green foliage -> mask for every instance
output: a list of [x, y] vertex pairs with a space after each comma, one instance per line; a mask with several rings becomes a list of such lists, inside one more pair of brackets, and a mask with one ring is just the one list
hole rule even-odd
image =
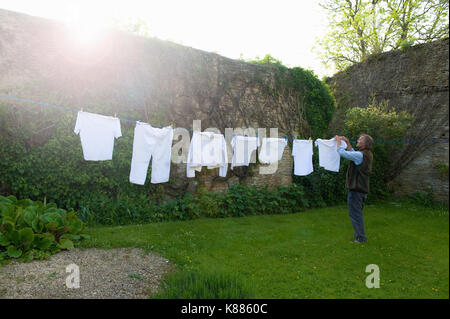
[[253, 59], [241, 59], [244, 61], [251, 63], [263, 65], [276, 65], [283, 66], [282, 61], [275, 58], [270, 55], [271, 54], [266, 54], [262, 59], [258, 56]]
[[[405, 112], [396, 112], [394, 108], [389, 109], [387, 102], [376, 103], [373, 99], [367, 108], [352, 108], [347, 110], [343, 118], [343, 125], [338, 129], [339, 135], [343, 135], [354, 141], [358, 139], [360, 135], [364, 133], [373, 137], [375, 143], [372, 151], [374, 158], [370, 183], [370, 190], [368, 196], [368, 203], [387, 197], [391, 194], [387, 184], [395, 163], [395, 155], [400, 153], [404, 146], [403, 139], [412, 121], [412, 116]], [[296, 176], [293, 177], [294, 182], [304, 187], [307, 197], [310, 201], [312, 207], [322, 207], [346, 201], [347, 192], [345, 183], [348, 161], [342, 158], [339, 172], [331, 172], [319, 167], [318, 162], [318, 152], [313, 152], [313, 159], [314, 171], [309, 175], [300, 177]], [[355, 142], [352, 146], [357, 150]]]
[[312, 207], [303, 187], [295, 184], [288, 186], [281, 186], [270, 191], [265, 187], [248, 186], [237, 183], [231, 187], [227, 192], [223, 194], [212, 192], [201, 187], [195, 195], [188, 193], [181, 197], [170, 200], [156, 202], [151, 198], [143, 198], [139, 201], [135, 201], [131, 198], [124, 196], [118, 201], [114, 199], [104, 198], [94, 200], [87, 206], [80, 209], [80, 219], [91, 224], [116, 225], [123, 225], [137, 223], [145, 223], [175, 220], [188, 220], [203, 217], [219, 218], [224, 217], [237, 217], [262, 214], [283, 214], [294, 213]]
[[352, 108], [347, 110], [342, 134], [350, 139], [357, 140], [361, 134], [365, 133], [371, 136], [374, 140], [374, 145], [372, 151], [374, 156], [373, 165], [370, 183], [370, 193], [376, 197], [385, 197], [388, 193], [388, 189], [386, 184], [389, 180], [393, 169], [395, 169], [396, 155], [401, 153], [401, 151], [404, 147], [404, 143], [403, 139], [412, 122], [412, 116], [405, 112], [396, 112], [394, 107], [389, 109], [386, 101], [377, 104], [374, 99], [367, 108]]
[[[356, 107], [347, 110], [344, 125], [345, 134], [349, 137], [354, 138], [358, 138], [360, 133], [366, 133], [374, 138], [384, 142], [390, 140], [401, 144], [400, 140], [404, 137], [407, 130], [411, 126], [412, 116], [406, 112], [396, 112], [394, 108], [389, 108], [387, 100], [377, 104], [374, 98], [366, 108], [360, 108]], [[397, 143], [384, 143], [391, 149]]]
[[28, 199], [18, 200], [13, 196], [4, 197], [0, 195], [0, 264], [7, 259], [15, 258], [21, 261], [28, 261], [34, 259], [43, 259], [63, 249], [74, 249], [74, 243], [79, 241], [84, 238], [82, 233], [84, 225], [78, 218], [74, 211], [67, 212], [66, 210], [58, 209], [54, 203], [47, 204], [40, 202], [34, 202]]
[[324, 207], [340, 203], [345, 202], [347, 194], [345, 183], [346, 177], [346, 164], [344, 160], [341, 160], [339, 172], [331, 172], [319, 166], [318, 153], [317, 151], [313, 153], [313, 167], [314, 169], [312, 173], [306, 176], [293, 176], [293, 182], [301, 186], [304, 190], [305, 196], [309, 201], [309, 207]]
[[448, 19], [449, 1], [431, 0], [426, 1], [416, 0], [406, 0], [402, 1], [392, 0], [379, 1], [359, 0], [323, 0], [320, 4], [326, 11], [329, 23], [329, 32], [319, 40], [320, 54], [325, 64], [329, 66], [333, 66], [340, 71], [352, 64], [364, 61], [371, 55], [395, 49], [405, 49], [416, 43], [429, 42], [448, 37]]
[[[9, 195], [36, 200], [44, 198], [67, 210], [77, 210], [84, 221], [89, 221], [96, 214], [113, 217], [118, 209], [133, 217], [137, 214], [137, 210], [142, 211], [152, 207], [161, 197], [161, 188], [150, 184], [148, 179], [145, 187], [127, 182], [129, 178], [129, 172], [132, 153], [133, 135], [133, 125], [123, 124], [122, 129], [123, 136], [115, 141], [112, 161], [101, 161], [97, 162], [84, 160], [79, 136], [72, 131], [76, 120], [76, 114], [55, 111], [50, 109], [31, 106], [16, 108], [12, 105], [2, 104], [0, 110], [0, 194]], [[105, 109], [97, 112], [108, 114]], [[42, 227], [36, 223], [35, 228]]]
[[400, 42], [400, 48], [401, 50], [405, 50], [412, 47], [414, 45], [414, 41], [409, 41], [405, 40]]
[[431, 189], [428, 189], [424, 192], [417, 192], [410, 196], [409, 195], [409, 200], [416, 205], [418, 205], [426, 208], [437, 209], [448, 211], [449, 206], [448, 203], [442, 202], [437, 201], [435, 198]]
[[434, 162], [433, 165], [434, 169], [435, 167], [439, 173], [439, 176], [442, 178], [447, 178], [448, 180], [449, 174], [449, 168], [448, 164], [447, 164], [443, 162]]
[[240, 276], [216, 271], [199, 271], [190, 270], [188, 271], [179, 272], [170, 275], [162, 285], [160, 291], [152, 298], [163, 299], [237, 299], [252, 298], [251, 288], [242, 280]]
[[298, 99], [299, 103], [297, 110], [310, 126], [311, 136], [307, 137], [320, 137], [325, 134], [331, 121], [335, 108], [335, 102], [330, 92], [329, 88], [324, 82], [320, 81], [312, 71], [304, 69], [300, 67], [289, 68], [283, 65], [281, 61], [268, 54], [262, 59], [246, 60], [255, 64], [271, 65], [279, 69], [275, 79], [275, 88], [268, 89], [269, 94], [277, 96], [283, 91], [294, 92], [298, 92]]
[[[196, 194], [181, 194], [170, 200], [164, 198], [164, 186], [150, 184], [150, 171], [145, 186], [136, 185], [128, 182], [129, 174], [129, 165], [131, 161], [133, 138], [132, 125], [123, 124], [122, 129], [123, 136], [115, 141], [113, 157], [112, 161], [93, 162], [84, 160], [79, 137], [73, 133], [75, 114], [56, 112], [52, 110], [35, 108], [31, 106], [27, 109], [18, 109], [10, 105], [1, 105], [0, 110], [0, 191], [4, 194], [10, 194], [34, 200], [45, 199], [56, 204], [49, 204], [47, 213], [39, 219], [35, 219], [36, 210], [29, 208], [24, 210], [24, 218], [35, 233], [56, 232], [61, 222], [62, 211], [56, 207], [62, 207], [68, 210], [76, 210], [81, 221], [92, 224], [119, 225], [177, 220], [184, 220], [207, 217], [243, 216], [253, 214], [289, 213], [304, 210], [309, 204], [303, 194], [303, 188], [296, 185], [271, 191], [264, 188], [250, 188], [240, 185], [233, 186], [227, 194], [217, 194], [200, 189]], [[70, 241], [77, 242], [78, 238], [62, 237], [63, 241], [58, 243], [57, 249], [72, 248]], [[45, 237], [35, 241], [39, 247], [46, 250], [54, 248]], [[77, 235], [82, 226], [78, 221], [70, 225], [71, 234]], [[47, 131], [42, 129], [52, 127]]]
[[303, 105], [303, 116], [310, 126], [311, 130], [311, 137], [316, 138], [322, 137], [326, 132], [335, 110], [335, 102], [326, 84], [318, 79], [316, 75], [312, 71], [303, 69], [299, 67], [291, 68], [290, 72], [286, 74], [279, 79], [279, 83], [280, 87], [288, 87], [300, 92], [300, 99]]

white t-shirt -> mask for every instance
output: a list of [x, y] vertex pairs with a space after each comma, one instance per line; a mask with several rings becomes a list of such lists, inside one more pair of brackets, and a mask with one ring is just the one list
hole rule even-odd
[[313, 164], [312, 160], [313, 154], [313, 142], [310, 140], [299, 140], [295, 139], [293, 142], [293, 146], [292, 155], [294, 158], [294, 175], [301, 176], [305, 176], [313, 172]]
[[[315, 141], [315, 145], [319, 147], [319, 166], [324, 168], [330, 171], [339, 172], [340, 162], [340, 156], [337, 150], [337, 141], [333, 138], [328, 140], [318, 139]], [[340, 144], [346, 148], [348, 146], [342, 139]]]
[[113, 149], [114, 145], [114, 138], [118, 138], [121, 137], [120, 119], [114, 117], [79, 111], [78, 113], [74, 132], [80, 136], [84, 158], [86, 160], [98, 161], [105, 160], [112, 160]]
[[261, 148], [259, 153], [258, 158], [261, 163], [266, 164], [274, 163], [281, 160], [283, 153], [285, 146], [286, 148], [287, 142], [285, 139], [277, 138], [263, 138], [261, 144]]

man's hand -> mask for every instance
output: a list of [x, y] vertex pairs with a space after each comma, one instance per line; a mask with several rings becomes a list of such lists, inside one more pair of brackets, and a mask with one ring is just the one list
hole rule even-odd
[[349, 151], [353, 148], [352, 147], [348, 138], [344, 136], [341, 136], [341, 137], [345, 142], [347, 145], [347, 149], [345, 150]]
[[340, 147], [341, 143], [341, 136], [335, 135], [334, 139], [337, 141], [337, 147]]

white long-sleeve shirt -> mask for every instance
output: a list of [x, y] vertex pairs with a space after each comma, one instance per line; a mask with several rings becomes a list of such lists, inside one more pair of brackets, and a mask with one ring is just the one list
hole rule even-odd
[[349, 160], [352, 160], [355, 164], [356, 165], [360, 165], [363, 161], [363, 156], [362, 152], [358, 151], [355, 151], [353, 148], [349, 151], [348, 152], [342, 143], [341, 146], [339, 146], [337, 150], [340, 156]]
[[202, 132], [194, 131], [191, 141], [188, 155], [187, 166], [187, 177], [195, 177], [195, 171], [201, 171], [201, 166], [207, 166], [208, 169], [219, 168], [219, 176], [226, 177], [228, 165], [227, 150], [225, 138], [222, 134], [217, 134], [210, 132]]

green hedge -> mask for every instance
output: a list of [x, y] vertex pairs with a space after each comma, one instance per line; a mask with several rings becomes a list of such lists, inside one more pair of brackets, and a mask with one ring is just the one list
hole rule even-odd
[[79, 215], [85, 221], [92, 224], [118, 225], [155, 222], [174, 220], [186, 220], [204, 217], [220, 218], [225, 217], [238, 217], [263, 214], [286, 214], [302, 211], [312, 206], [307, 198], [303, 187], [295, 184], [288, 186], [281, 186], [272, 190], [254, 186], [250, 187], [240, 184], [235, 184], [224, 194], [211, 192], [201, 188], [195, 195], [188, 193], [181, 197], [172, 200], [156, 202], [151, 198], [142, 198], [139, 202], [123, 195], [119, 200], [105, 197], [93, 201], [79, 209]]

